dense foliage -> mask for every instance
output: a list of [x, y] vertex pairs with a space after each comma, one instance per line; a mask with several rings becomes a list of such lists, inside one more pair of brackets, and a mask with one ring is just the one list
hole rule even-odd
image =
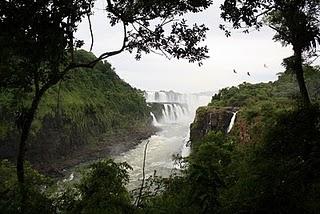
[[[319, 0], [263, 0], [225, 0], [222, 6], [222, 18], [232, 23], [234, 28], [245, 28], [246, 33], [251, 26], [259, 29], [264, 23], [276, 31], [275, 40], [293, 46], [294, 56], [285, 59], [284, 64], [288, 71], [279, 76], [279, 80], [273, 83], [249, 84], [223, 89], [212, 98], [211, 106], [218, 107], [234, 106], [240, 108], [235, 126], [230, 135], [212, 130], [199, 142], [193, 142], [192, 155], [183, 161], [182, 170], [168, 178], [163, 179], [156, 176], [149, 178], [136, 203], [126, 188], [130, 167], [125, 163], [114, 163], [111, 159], [92, 164], [83, 174], [78, 183], [58, 187], [29, 166], [24, 168], [26, 147], [30, 149], [29, 157], [50, 154], [55, 148], [60, 156], [67, 156], [70, 151], [78, 149], [84, 144], [93, 144], [113, 134], [122, 134], [150, 124], [149, 110], [140, 92], [132, 88], [116, 75], [110, 64], [100, 61], [126, 50], [136, 55], [136, 59], [140, 59], [143, 53], [157, 52], [166, 56], [185, 59], [201, 64], [208, 51], [207, 46], [198, 46], [205, 39], [207, 28], [203, 25], [194, 24], [190, 28], [184, 19], [175, 19], [188, 12], [197, 13], [209, 7], [212, 0], [154, 0], [150, 1], [108, 0], [106, 8], [111, 27], [122, 22], [124, 32], [123, 43], [119, 50], [104, 53], [97, 58], [84, 51], [75, 52], [84, 43], [73, 38], [78, 24], [85, 15], [89, 20], [92, 13], [93, 1], [16, 0], [0, 2], [0, 135], [1, 151], [4, 157], [15, 158], [17, 137], [21, 135], [16, 170], [8, 160], [0, 161], [0, 213], [319, 213], [320, 189], [320, 130], [319, 85], [320, 81], [319, 68], [304, 67], [305, 54], [317, 54], [320, 37], [319, 22]], [[230, 32], [221, 24], [228, 37]], [[297, 99], [299, 90], [302, 100]], [[309, 94], [314, 105], [310, 101]]]
[[[54, 208], [52, 205], [52, 200], [48, 196], [45, 191], [48, 186], [53, 184], [50, 180], [32, 169], [29, 163], [26, 168], [26, 189], [27, 193], [26, 204], [28, 208], [25, 213], [53, 213]], [[19, 213], [19, 207], [21, 207], [21, 203], [20, 199], [21, 195], [19, 191], [16, 174], [16, 170], [14, 166], [9, 161], [5, 160], [1, 160], [0, 163], [0, 201], [0, 213]]]
[[[151, 210], [154, 206], [168, 208], [163, 210], [154, 211], [154, 213], [163, 213], [172, 211], [172, 213], [284, 213], [318, 213], [320, 209], [319, 204], [320, 173], [319, 169], [320, 139], [320, 114], [318, 104], [308, 108], [299, 106], [299, 100], [296, 95], [299, 91], [297, 83], [293, 75], [287, 72], [280, 75], [278, 81], [274, 82], [255, 84], [244, 83], [237, 87], [225, 88], [213, 97], [210, 105], [218, 108], [230, 106], [240, 107], [235, 126], [228, 138], [220, 132], [211, 132], [200, 142], [192, 142], [193, 148], [191, 156], [187, 159], [188, 167], [181, 175], [164, 180], [164, 190], [148, 204]], [[319, 102], [318, 87], [320, 81], [319, 68], [305, 67], [308, 88], [315, 102]]]
[[[234, 106], [240, 107], [234, 128], [229, 135], [219, 131], [211, 131], [201, 141], [193, 142], [191, 155], [186, 159], [177, 157], [182, 169], [168, 178], [162, 178], [155, 175], [147, 179], [141, 194], [135, 194], [127, 190], [125, 186], [128, 182], [128, 171], [130, 167], [125, 163], [114, 163], [111, 159], [95, 163], [84, 170], [80, 181], [73, 184], [65, 184], [57, 188], [37, 173], [28, 168], [27, 178], [28, 190], [35, 196], [27, 199], [28, 208], [26, 212], [68, 213], [224, 213], [318, 213], [320, 209], [319, 205], [320, 195], [320, 173], [319, 169], [320, 157], [320, 112], [317, 104], [307, 108], [299, 106], [294, 99], [297, 90], [295, 80], [290, 73], [283, 73], [275, 83], [246, 84], [222, 90], [214, 96], [210, 105], [215, 107]], [[20, 206], [17, 202], [20, 194], [17, 190], [16, 176], [12, 165], [6, 161], [2, 161], [0, 166], [1, 176], [1, 190], [3, 197], [0, 198], [0, 210], [11, 214], [17, 212]], [[318, 68], [307, 67], [306, 73], [310, 92], [316, 95], [320, 75]], [[290, 91], [282, 91], [289, 86], [294, 89]], [[313, 96], [314, 102], [319, 100], [317, 96]], [[138, 200], [133, 197], [139, 197], [139, 203], [134, 203]]]
[[[29, 149], [32, 155], [30, 160], [45, 161], [53, 160], [53, 157], [66, 156], [79, 147], [90, 144], [95, 144], [102, 140], [106, 137], [108, 139], [113, 136], [126, 135], [129, 131], [133, 132], [140, 129], [147, 129], [150, 123], [150, 119], [149, 110], [141, 92], [133, 88], [118, 77], [114, 70], [108, 62], [101, 62], [93, 69], [78, 69], [68, 75], [67, 78], [58, 85], [49, 90], [42, 100], [31, 130], [31, 139], [34, 143], [29, 145]], [[19, 95], [8, 89], [3, 89], [0, 94], [0, 102], [1, 106], [0, 117], [0, 140], [1, 156], [13, 159], [16, 153], [15, 147], [16, 143], [18, 130], [16, 128], [14, 119], [21, 110], [27, 105], [29, 101], [28, 96], [21, 100]], [[76, 55], [79, 60], [85, 62], [95, 59], [94, 55], [84, 51], [78, 51]], [[44, 155], [43, 150], [49, 150]]]
[[[91, 36], [91, 52], [94, 40], [90, 17], [93, 13], [94, 0], [72, 0], [60, 1], [44, 0], [40, 1], [26, 0], [17, 0], [13, 1], [0, 1], [0, 8], [0, 90], [14, 90], [16, 95], [21, 93], [18, 100], [28, 100], [27, 104], [16, 113], [20, 114], [15, 118], [16, 126], [19, 131], [19, 141], [17, 157], [17, 175], [20, 185], [20, 190], [24, 193], [24, 164], [30, 132], [41, 101], [44, 95], [76, 68], [92, 68], [106, 58], [119, 54], [124, 51], [136, 52], [136, 59], [140, 59], [141, 53], [160, 52], [166, 56], [187, 59], [191, 62], [197, 62], [201, 65], [203, 59], [207, 58], [208, 47], [198, 45], [205, 40], [207, 28], [203, 25], [194, 24], [191, 28], [182, 17], [179, 21], [177, 17], [189, 12], [196, 13], [204, 10], [211, 4], [212, 0], [186, 1], [182, 0], [166, 1], [139, 1], [107, 0], [105, 9], [111, 28], [120, 22], [123, 26], [123, 42], [117, 51], [106, 51], [97, 58], [90, 61], [80, 62], [75, 58], [75, 53], [85, 42], [76, 39], [74, 35], [80, 22], [86, 15], [90, 25], [89, 29]], [[167, 29], [167, 25], [171, 25], [171, 31]], [[22, 201], [27, 197], [23, 194]]]
[[93, 164], [84, 172], [80, 181], [76, 186], [72, 187], [73, 189], [62, 190], [59, 197], [56, 200], [60, 212], [73, 213], [128, 213], [132, 212], [133, 206], [131, 203], [130, 195], [125, 186], [129, 182], [128, 170], [132, 168], [125, 163], [115, 163], [111, 160], [105, 160]]

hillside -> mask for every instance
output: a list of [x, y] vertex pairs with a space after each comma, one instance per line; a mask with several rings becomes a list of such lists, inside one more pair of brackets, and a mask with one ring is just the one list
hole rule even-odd
[[[188, 198], [203, 197], [197, 203], [190, 202], [189, 212], [199, 209], [206, 209], [205, 213], [215, 212], [220, 213], [318, 213], [320, 209], [319, 202], [320, 198], [319, 194], [320, 184], [319, 180], [320, 142], [320, 121], [319, 100], [320, 71], [319, 67], [305, 67], [305, 75], [308, 88], [313, 105], [307, 108], [301, 105], [298, 100], [299, 93], [297, 84], [293, 75], [288, 71], [279, 75], [279, 79], [274, 82], [255, 84], [244, 83], [236, 87], [221, 89], [218, 94], [214, 95], [209, 106], [198, 109], [195, 120], [191, 127], [192, 153], [188, 161], [190, 165], [186, 172], [185, 181], [180, 188], [189, 190], [183, 194]], [[237, 112], [236, 121], [230, 133], [226, 134], [226, 124], [230, 124], [231, 112]], [[168, 192], [174, 197], [175, 203], [179, 202], [181, 195], [172, 193], [168, 187]], [[209, 184], [213, 186], [210, 191], [206, 188]], [[193, 185], [197, 185], [197, 191], [192, 190]], [[172, 183], [180, 182], [176, 177]]]
[[[146, 103], [142, 92], [134, 88], [119, 78], [109, 63], [100, 61], [93, 69], [77, 69], [55, 87], [48, 91], [41, 103], [35, 120], [33, 124], [28, 147], [27, 158], [37, 169], [54, 174], [64, 167], [73, 165], [91, 159], [95, 159], [127, 150], [140, 140], [149, 137], [154, 130], [151, 125], [150, 110]], [[17, 132], [14, 121], [24, 107], [27, 99], [19, 94], [14, 94], [8, 89], [0, 92], [0, 159], [7, 158], [13, 160], [17, 152]], [[76, 53], [76, 59], [81, 62], [91, 61], [96, 57], [92, 54], [82, 50]]]

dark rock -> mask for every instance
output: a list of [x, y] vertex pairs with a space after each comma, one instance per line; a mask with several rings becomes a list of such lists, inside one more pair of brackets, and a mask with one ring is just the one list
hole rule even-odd
[[164, 104], [160, 103], [148, 103], [148, 105], [149, 105], [151, 109], [150, 110], [155, 116], [158, 121], [162, 118], [162, 112], [164, 109]]
[[230, 123], [232, 117], [234, 112], [238, 111], [238, 108], [234, 107], [228, 107], [218, 108], [210, 106], [204, 106], [206, 107], [202, 107], [198, 108], [196, 114], [194, 122], [191, 124], [190, 131], [190, 140], [194, 142], [197, 141], [201, 141], [205, 135], [209, 133], [211, 131], [221, 131], [225, 133], [226, 133]]

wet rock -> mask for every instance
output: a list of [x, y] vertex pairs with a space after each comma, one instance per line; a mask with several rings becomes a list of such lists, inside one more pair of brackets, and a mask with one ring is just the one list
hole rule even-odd
[[227, 130], [229, 126], [231, 119], [234, 113], [235, 112], [239, 110], [239, 108], [235, 107], [223, 107], [219, 108], [210, 106], [204, 106], [206, 107], [201, 107], [197, 110], [194, 122], [191, 124], [190, 129], [190, 140], [194, 142], [197, 141], [201, 141], [205, 135], [209, 133], [211, 131], [221, 131], [227, 134]]

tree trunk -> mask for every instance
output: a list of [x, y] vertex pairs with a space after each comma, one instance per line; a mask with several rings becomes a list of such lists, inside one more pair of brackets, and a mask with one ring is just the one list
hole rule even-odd
[[300, 92], [302, 99], [303, 104], [305, 107], [310, 106], [311, 103], [308, 92], [305, 82], [304, 77], [303, 65], [302, 58], [302, 50], [299, 48], [294, 48], [294, 71], [296, 75], [297, 80], [299, 87]]
[[17, 158], [17, 165], [16, 165], [18, 184], [19, 182], [19, 189], [21, 196], [21, 212], [24, 213], [25, 208], [26, 192], [25, 183], [24, 166], [24, 162], [26, 150], [26, 144], [34, 117], [39, 104], [41, 98], [41, 94], [36, 94], [33, 99], [31, 107], [28, 109], [26, 113], [22, 115], [22, 119], [21, 136], [20, 140], [18, 153]]

